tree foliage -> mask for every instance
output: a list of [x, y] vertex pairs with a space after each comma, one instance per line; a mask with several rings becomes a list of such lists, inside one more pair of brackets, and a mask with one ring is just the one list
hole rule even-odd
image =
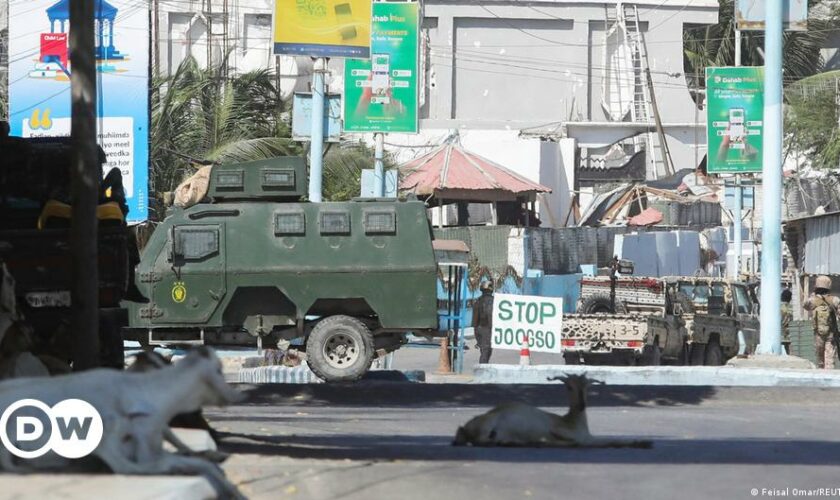
[[[150, 161], [153, 190], [158, 193], [171, 191], [203, 162], [241, 162], [280, 156], [306, 156], [307, 150], [303, 144], [291, 140], [290, 126], [284, 117], [289, 115], [291, 103], [281, 100], [275, 77], [270, 71], [264, 70], [226, 77], [224, 60], [219, 66], [204, 69], [192, 58], [187, 58], [173, 74], [153, 81]], [[372, 168], [373, 156], [371, 149], [361, 143], [350, 143], [326, 149], [323, 170], [323, 196], [326, 201], [343, 201], [359, 195], [362, 168]]]
[[840, 107], [838, 103], [838, 81], [840, 81], [840, 70], [802, 80], [786, 90], [785, 96], [786, 100], [785, 115], [786, 148], [806, 154], [813, 168], [823, 169], [840, 167], [840, 127], [837, 122], [840, 118]]
[[[735, 41], [734, 0], [719, 0], [719, 22], [713, 25], [687, 27], [684, 31], [684, 66], [689, 84], [692, 89], [705, 88], [704, 76], [706, 67], [735, 65]], [[836, 6], [832, 14], [823, 19], [809, 18], [809, 30], [802, 32], [788, 31], [784, 33], [783, 68], [785, 82], [789, 83], [819, 73], [825, 64], [820, 51], [831, 29], [836, 27]], [[764, 38], [763, 32], [755, 31], [742, 31], [742, 66], [760, 66], [764, 64], [763, 56]], [[809, 6], [813, 9], [827, 0], [810, 0]]]

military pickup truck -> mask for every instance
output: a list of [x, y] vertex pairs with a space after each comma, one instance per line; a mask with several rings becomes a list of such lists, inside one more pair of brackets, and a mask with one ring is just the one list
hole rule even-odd
[[279, 339], [304, 339], [309, 367], [321, 378], [329, 381], [356, 380], [368, 370], [374, 357], [393, 351], [405, 343], [405, 334], [438, 335], [437, 267], [425, 205], [415, 200], [361, 199], [349, 202], [313, 203], [302, 201], [306, 184], [306, 168], [302, 158], [284, 157], [261, 161], [212, 167], [206, 194], [194, 205], [184, 208], [173, 207], [147, 243], [135, 272], [139, 290], [149, 301], [145, 304], [130, 304], [127, 337], [147, 345], [184, 344], [275, 345]]
[[[567, 364], [588, 363], [635, 364], [657, 365], [665, 361], [675, 364], [720, 365], [737, 354], [753, 352], [757, 344], [759, 331], [757, 303], [749, 285], [720, 278], [673, 277], [669, 278], [624, 278], [625, 282], [617, 287], [616, 297], [622, 314], [604, 313], [575, 314], [564, 317], [562, 345]], [[598, 284], [599, 278], [589, 278], [589, 290], [585, 288], [580, 307], [594, 303], [590, 298], [595, 295], [602, 304], [604, 300]]]
[[[760, 330], [758, 301], [750, 284], [722, 278], [696, 278], [672, 277], [664, 279], [672, 293], [688, 300], [689, 305], [685, 305], [681, 319], [685, 324], [686, 340], [683, 355], [687, 357], [688, 364], [718, 366], [739, 354], [749, 354], [754, 352], [759, 340]], [[672, 343], [676, 343], [677, 337], [674, 333], [677, 329], [669, 317], [649, 317], [649, 329], [652, 336], [660, 339], [673, 337]]]

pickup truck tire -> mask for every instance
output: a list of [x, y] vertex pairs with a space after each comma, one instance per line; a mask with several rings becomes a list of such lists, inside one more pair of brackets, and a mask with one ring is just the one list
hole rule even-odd
[[703, 366], [705, 361], [706, 344], [693, 343], [690, 347], [689, 360], [689, 364], [692, 366]]
[[723, 365], [723, 357], [721, 347], [719, 342], [716, 338], [712, 338], [709, 342], [706, 347], [705, 356], [704, 362], [706, 366], [719, 366]]
[[335, 315], [320, 320], [315, 326], [309, 336], [306, 345], [307, 361], [311, 370], [319, 377], [327, 382], [354, 381], [362, 377], [370, 368], [374, 353], [374, 341], [373, 336], [367, 326], [356, 318], [344, 315]]
[[661, 350], [660, 346], [656, 344], [646, 345], [643, 349], [641, 360], [641, 365], [652, 366], [659, 366], [661, 363]]
[[582, 303], [580, 308], [579, 313], [584, 314], [627, 314], [627, 310], [626, 307], [621, 300], [617, 299], [615, 301], [615, 310], [612, 309], [609, 295], [597, 294], [586, 298]]

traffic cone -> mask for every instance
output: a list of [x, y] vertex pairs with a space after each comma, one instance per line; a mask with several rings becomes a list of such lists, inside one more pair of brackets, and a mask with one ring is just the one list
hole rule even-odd
[[451, 374], [452, 371], [449, 353], [449, 340], [448, 335], [441, 339], [440, 345], [440, 349], [439, 364], [436, 373], [441, 374]]
[[528, 336], [524, 334], [523, 339], [523, 343], [520, 352], [520, 357], [519, 366], [529, 366], [531, 363], [530, 359], [529, 340]]

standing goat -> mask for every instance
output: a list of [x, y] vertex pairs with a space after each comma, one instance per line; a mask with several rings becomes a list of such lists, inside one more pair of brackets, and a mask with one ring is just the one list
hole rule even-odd
[[498, 406], [486, 413], [475, 417], [457, 430], [453, 445], [541, 447], [563, 446], [574, 447], [618, 447], [651, 448], [651, 441], [599, 438], [591, 435], [588, 426], [586, 411], [586, 388], [592, 383], [583, 375], [570, 375], [566, 377], [554, 377], [547, 380], [562, 380], [569, 392], [570, 408], [565, 415], [560, 416], [523, 403], [506, 403]]

